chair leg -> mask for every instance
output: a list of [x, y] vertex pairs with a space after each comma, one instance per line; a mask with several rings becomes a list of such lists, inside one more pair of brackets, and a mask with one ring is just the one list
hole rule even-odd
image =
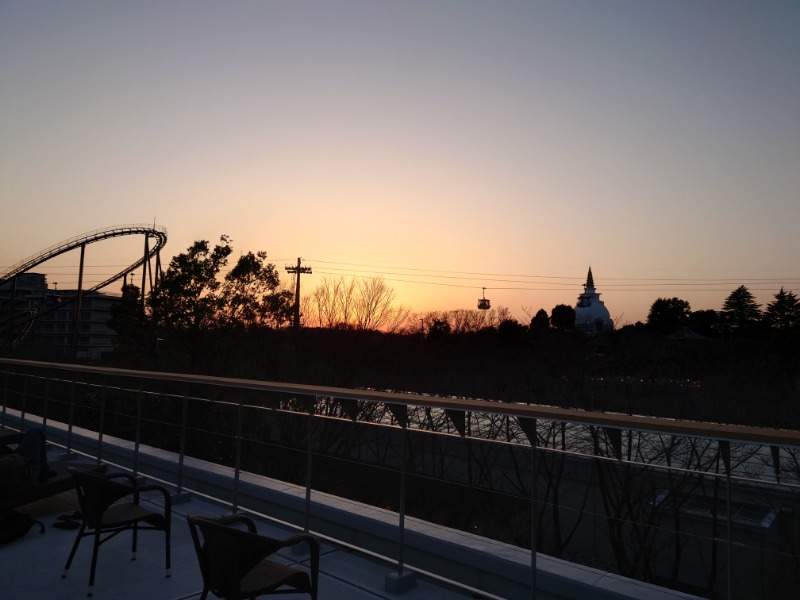
[[134, 522], [132, 527], [133, 531], [132, 550], [131, 560], [134, 561], [136, 560], [137, 543], [138, 529], [138, 523]]
[[165, 531], [165, 535], [166, 539], [165, 541], [166, 551], [166, 577], [171, 577], [171, 532], [168, 527]]
[[83, 536], [85, 529], [86, 525], [84, 521], [81, 525], [70, 553], [62, 574], [62, 578], [65, 578], [73, 560], [80, 542]]
[[101, 541], [100, 539], [101, 533], [99, 529], [95, 531], [93, 549], [90, 572], [89, 587], [87, 592], [87, 596], [92, 596], [97, 562], [98, 552]]

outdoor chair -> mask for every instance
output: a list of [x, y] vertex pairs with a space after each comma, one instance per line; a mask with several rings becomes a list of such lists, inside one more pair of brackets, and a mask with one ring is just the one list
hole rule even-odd
[[[61, 577], [66, 577], [81, 539], [86, 536], [93, 536], [93, 545], [89, 583], [88, 596], [92, 595], [97, 563], [98, 550], [101, 545], [123, 531], [132, 530], [132, 560], [136, 560], [137, 538], [139, 530], [156, 530], [165, 532], [166, 550], [166, 577], [170, 576], [171, 496], [165, 488], [155, 485], [140, 485], [134, 477], [127, 473], [118, 473], [106, 474], [70, 467], [75, 483], [82, 521]], [[160, 509], [143, 506], [140, 502], [142, 492], [158, 491], [163, 497], [164, 507]]]
[[[220, 598], [235, 600], [273, 594], [283, 594], [306, 593], [316, 600], [318, 592], [319, 545], [315, 538], [308, 534], [300, 534], [284, 539], [275, 539], [257, 534], [254, 522], [246, 516], [238, 515], [217, 518], [194, 515], [186, 515], [197, 555], [204, 585], [200, 600], [206, 600], [209, 591]], [[268, 559], [277, 551], [298, 544], [308, 544], [310, 555], [310, 570], [290, 566]], [[234, 524], [242, 524], [248, 529], [234, 528]]]

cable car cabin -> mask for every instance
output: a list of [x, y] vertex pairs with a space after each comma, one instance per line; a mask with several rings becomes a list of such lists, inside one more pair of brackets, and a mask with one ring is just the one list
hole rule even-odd
[[485, 290], [486, 288], [484, 286], [483, 291], [483, 296], [482, 298], [478, 300], [478, 309], [481, 310], [489, 310], [490, 308], [490, 300], [485, 298]]

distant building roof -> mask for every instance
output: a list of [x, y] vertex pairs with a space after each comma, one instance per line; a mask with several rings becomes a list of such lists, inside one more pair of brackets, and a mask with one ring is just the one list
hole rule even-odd
[[688, 327], [684, 326], [674, 333], [667, 336], [667, 339], [676, 340], [704, 340], [709, 338], [695, 332]]

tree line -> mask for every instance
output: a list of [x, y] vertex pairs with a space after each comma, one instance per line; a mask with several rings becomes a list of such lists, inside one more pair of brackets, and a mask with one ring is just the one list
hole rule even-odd
[[651, 306], [647, 319], [647, 325], [655, 331], [663, 333], [672, 333], [684, 327], [689, 327], [705, 334], [751, 333], [768, 329], [784, 331], [797, 330], [800, 325], [800, 299], [791, 291], [787, 291], [782, 287], [763, 311], [753, 295], [746, 286], [741, 285], [727, 296], [720, 311], [708, 310], [692, 311], [689, 303], [679, 298], [658, 298]]
[[[291, 328], [294, 293], [282, 286], [276, 266], [268, 262], [264, 252], [245, 253], [233, 262], [231, 239], [223, 236], [215, 246], [201, 240], [171, 260], [157, 287], [143, 300], [137, 287], [127, 284], [109, 323], [116, 331], [116, 349], [111, 359], [117, 366], [349, 387], [359, 387], [436, 394], [697, 419], [783, 426], [799, 391], [796, 375], [800, 357], [798, 303], [795, 293], [781, 289], [763, 311], [744, 285], [731, 292], [720, 311], [694, 310], [681, 298], [660, 298], [654, 301], [646, 321], [589, 337], [574, 330], [575, 308], [558, 304], [549, 315], [541, 308], [525, 324], [511, 317], [508, 309], [433, 311], [419, 315], [398, 304], [391, 288], [381, 279], [326, 278], [302, 300], [303, 328]], [[672, 335], [689, 330], [693, 335]]]
[[[250, 332], [262, 328], [281, 329], [291, 324], [294, 293], [282, 286], [276, 265], [268, 262], [266, 251], [242, 253], [231, 269], [227, 269], [233, 249], [231, 239], [223, 234], [215, 247], [201, 239], [173, 258], [156, 287], [141, 307], [139, 289], [132, 284], [124, 284], [122, 305], [116, 312], [114, 322], [123, 342], [131, 326], [170, 331], [182, 337], [186, 345], [194, 344], [200, 332], [224, 328]], [[472, 333], [488, 328], [536, 332], [573, 330], [575, 323], [575, 308], [564, 304], [555, 305], [550, 314], [542, 307], [525, 324], [515, 320], [506, 307], [489, 310], [452, 310], [432, 311], [419, 315], [398, 303], [393, 289], [381, 278], [362, 278], [326, 275], [312, 292], [301, 299], [302, 326], [326, 329], [378, 331], [388, 333], [423, 334], [434, 338], [446, 335]], [[627, 326], [668, 335], [687, 328], [708, 336], [773, 329], [787, 331], [800, 328], [800, 301], [795, 293], [781, 288], [763, 311], [748, 288], [742, 285], [729, 294], [720, 310], [692, 310], [688, 301], [677, 297], [656, 299], [650, 307], [646, 321]], [[139, 311], [140, 319], [132, 318]]]

